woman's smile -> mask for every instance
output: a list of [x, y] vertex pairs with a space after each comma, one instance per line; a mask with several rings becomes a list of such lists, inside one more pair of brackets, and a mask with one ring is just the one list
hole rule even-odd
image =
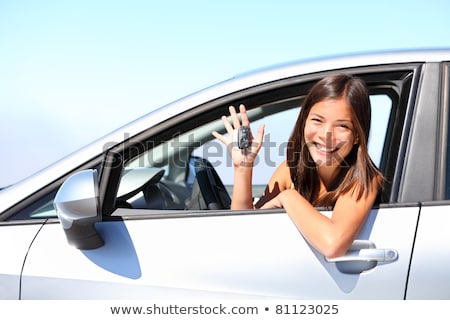
[[304, 131], [305, 141], [311, 156], [317, 166], [330, 166], [336, 168], [351, 151], [353, 147], [355, 139], [351, 110], [345, 99], [326, 99], [315, 104], [311, 109], [307, 119]]
[[333, 147], [326, 147], [326, 146], [316, 142], [313, 142], [314, 145], [320, 153], [327, 154], [331, 154], [337, 151], [338, 149], [339, 148]]

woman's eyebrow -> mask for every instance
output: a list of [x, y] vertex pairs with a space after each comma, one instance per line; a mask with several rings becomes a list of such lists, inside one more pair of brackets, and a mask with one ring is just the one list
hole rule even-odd
[[350, 119], [338, 119], [335, 121], [340, 122], [348, 122], [352, 123], [354, 122]]
[[[308, 116], [313, 116], [318, 117], [322, 119], [326, 119], [325, 118], [323, 115], [316, 113], [310, 113], [311, 114]], [[353, 123], [352, 119], [348, 118], [350, 119], [337, 119], [336, 122], [348, 122]]]

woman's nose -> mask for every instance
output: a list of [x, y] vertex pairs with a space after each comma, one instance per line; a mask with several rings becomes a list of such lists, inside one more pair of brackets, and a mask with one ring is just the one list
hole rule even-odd
[[320, 137], [326, 145], [332, 145], [333, 137], [333, 131], [331, 127], [327, 125], [324, 125], [321, 129], [319, 135], [320, 133]]

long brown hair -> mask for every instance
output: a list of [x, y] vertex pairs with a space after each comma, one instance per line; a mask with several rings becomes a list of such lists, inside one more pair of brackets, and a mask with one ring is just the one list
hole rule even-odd
[[[290, 175], [295, 189], [311, 203], [316, 206], [332, 207], [340, 195], [349, 192], [357, 192], [358, 199], [367, 194], [372, 187], [372, 182], [375, 177], [380, 190], [382, 182], [382, 175], [370, 158], [367, 145], [370, 130], [371, 112], [370, 102], [367, 88], [363, 80], [357, 77], [345, 74], [339, 74], [326, 77], [316, 83], [310, 90], [303, 103], [292, 134], [289, 140], [287, 150], [287, 162], [290, 169]], [[311, 109], [315, 104], [326, 99], [338, 99], [344, 97], [351, 108], [352, 120], [354, 124], [355, 135], [357, 142], [347, 157], [340, 163], [341, 170], [327, 193], [319, 198], [320, 182], [316, 165], [310, 155], [304, 136], [305, 123]]]

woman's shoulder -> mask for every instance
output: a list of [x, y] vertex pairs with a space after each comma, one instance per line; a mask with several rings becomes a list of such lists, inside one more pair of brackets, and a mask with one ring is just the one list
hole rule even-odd
[[292, 183], [292, 182], [290, 174], [290, 169], [286, 160], [285, 160], [278, 166], [273, 175], [271, 180], [279, 183], [283, 190], [286, 189], [291, 189]]

